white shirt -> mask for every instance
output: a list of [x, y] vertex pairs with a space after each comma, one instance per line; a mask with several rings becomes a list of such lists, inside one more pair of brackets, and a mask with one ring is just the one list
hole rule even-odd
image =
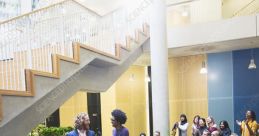
[[[181, 136], [187, 136], [187, 132], [188, 126], [190, 124], [186, 123], [183, 125], [182, 126], [180, 121], [178, 124], [178, 130], [181, 131]], [[180, 135], [179, 134], [179, 136], [180, 136]]]
[[86, 136], [86, 131], [80, 132], [82, 131], [77, 130], [79, 135], [80, 136]]

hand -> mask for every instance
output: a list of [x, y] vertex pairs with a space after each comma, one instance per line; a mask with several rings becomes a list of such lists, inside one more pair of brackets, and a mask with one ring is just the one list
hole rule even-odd
[[246, 119], [245, 124], [248, 125], [248, 120], [247, 121]]
[[241, 126], [241, 121], [237, 120], [236, 119], [236, 123], [240, 126]]
[[178, 127], [179, 123], [177, 122], [176, 121], [175, 126]]

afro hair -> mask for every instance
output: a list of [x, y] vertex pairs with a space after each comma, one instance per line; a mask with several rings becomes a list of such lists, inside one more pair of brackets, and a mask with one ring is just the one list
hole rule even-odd
[[114, 118], [115, 120], [121, 124], [125, 124], [127, 120], [127, 118], [126, 114], [122, 111], [118, 109], [114, 109], [116, 110], [113, 110], [111, 114]]

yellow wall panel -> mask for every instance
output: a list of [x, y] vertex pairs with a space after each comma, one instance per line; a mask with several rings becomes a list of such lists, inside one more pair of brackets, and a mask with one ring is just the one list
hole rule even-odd
[[63, 104], [60, 108], [60, 126], [63, 127], [71, 126], [72, 128], [74, 125], [74, 120], [78, 113], [85, 112], [87, 112], [87, 97], [86, 92], [80, 91], [78, 91], [78, 92]]
[[102, 93], [101, 94], [101, 111], [102, 115], [101, 113], [102, 123], [102, 134], [104, 135], [108, 135], [106, 136], [112, 135], [112, 128], [113, 130], [111, 123], [111, 114], [112, 110], [116, 108], [116, 93], [115, 86], [116, 88], [116, 83], [114, 83], [112, 87], [109, 88], [106, 92]]
[[145, 131], [147, 130], [146, 125], [147, 127], [146, 120], [146, 113], [147, 115], [146, 106], [146, 101], [145, 80], [145, 67], [139, 66], [131, 66], [119, 79], [117, 82], [116, 87], [116, 99], [118, 100], [116, 104], [117, 104], [117, 108], [121, 109], [127, 113], [128, 119], [126, 125], [130, 131], [130, 135], [138, 135], [142, 132], [148, 133]]
[[145, 67], [139, 66], [131, 66], [116, 82], [108, 91], [101, 94], [102, 106], [102, 127], [103, 135], [111, 135], [113, 128], [112, 128], [110, 119], [112, 110], [116, 109], [120, 109], [124, 111], [126, 114], [128, 118], [127, 123], [124, 125], [129, 129], [130, 135], [138, 135], [142, 132], [146, 132], [147, 128], [146, 119], [147, 110], [146, 112], [146, 102], [145, 79]]
[[188, 120], [189, 124], [189, 136], [191, 132], [191, 126], [193, 118], [196, 114], [204, 117], [208, 117], [208, 111], [207, 88], [207, 75], [201, 74], [199, 73], [201, 66], [202, 61], [207, 58], [201, 55], [196, 55], [198, 56], [193, 56], [173, 58], [169, 59], [169, 95], [170, 117], [170, 128], [172, 128], [174, 123], [179, 120], [179, 116], [183, 113], [187, 115]]

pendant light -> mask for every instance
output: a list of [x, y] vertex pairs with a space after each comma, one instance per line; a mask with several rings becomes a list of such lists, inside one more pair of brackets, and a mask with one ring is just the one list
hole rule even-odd
[[201, 47], [201, 52], [203, 55], [203, 57], [202, 66], [200, 70], [200, 74], [207, 74], [208, 72], [206, 65], [205, 58], [206, 58], [205, 55], [205, 45], [202, 49]]
[[202, 61], [202, 66], [200, 70], [200, 74], [207, 74], [208, 71], [207, 70], [205, 61]]
[[256, 69], [256, 65], [254, 59], [253, 49], [251, 49], [251, 54], [250, 65], [249, 63], [248, 69]]

